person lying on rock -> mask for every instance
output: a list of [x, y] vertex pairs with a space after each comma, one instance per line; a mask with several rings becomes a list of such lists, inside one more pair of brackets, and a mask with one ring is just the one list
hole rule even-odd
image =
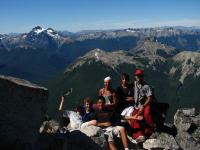
[[134, 100], [135, 102], [133, 114], [131, 115], [137, 118], [139, 116], [143, 116], [139, 119], [135, 119], [131, 120], [131, 126], [134, 130], [133, 137], [137, 142], [142, 141], [140, 142], [144, 141], [145, 137], [147, 137], [151, 135], [154, 132], [155, 128], [155, 124], [152, 117], [151, 113], [152, 95], [153, 93], [151, 88], [144, 80], [144, 75], [143, 70], [137, 69], [135, 72], [134, 77], [135, 75], [134, 90]]
[[69, 122], [67, 126], [68, 129], [80, 129], [82, 122], [83, 124], [82, 119], [82, 108], [80, 106], [75, 108], [75, 111], [65, 110], [63, 109], [65, 100], [65, 96], [61, 96], [61, 101], [59, 107], [58, 111], [59, 110], [61, 113], [62, 111], [62, 120], [69, 120]]
[[[84, 128], [91, 125], [96, 125], [96, 120], [93, 119], [93, 121], [89, 116], [90, 106], [89, 101], [86, 101], [85, 104], [85, 110], [80, 106], [76, 107], [75, 110], [75, 111], [64, 110], [63, 108], [64, 104], [65, 98], [64, 96], [61, 96], [61, 101], [59, 107], [59, 111], [63, 112], [63, 117], [66, 118], [70, 118], [68, 119], [69, 121], [69, 125], [68, 123], [67, 128], [74, 129], [79, 129]], [[87, 117], [85, 116], [84, 115], [86, 115], [87, 112]], [[84, 120], [83, 121], [83, 116], [84, 116]]]
[[105, 103], [107, 108], [114, 109], [117, 107], [118, 101], [116, 94], [116, 91], [112, 88], [111, 83], [111, 77], [109, 76], [105, 78], [104, 81], [104, 88], [101, 88], [99, 91], [99, 96], [103, 96], [105, 99]]
[[105, 132], [104, 134], [107, 135], [108, 139], [108, 142], [110, 150], [115, 150], [117, 149], [115, 144], [114, 139], [115, 137], [120, 136], [125, 150], [129, 150], [128, 145], [128, 141], [126, 133], [125, 128], [121, 126], [115, 126], [113, 118], [114, 114], [111, 110], [106, 108], [105, 105], [105, 98], [103, 96], [99, 96], [98, 98], [97, 105], [98, 103], [98, 108], [94, 113], [94, 118], [95, 118], [97, 123], [96, 125], [102, 128]]

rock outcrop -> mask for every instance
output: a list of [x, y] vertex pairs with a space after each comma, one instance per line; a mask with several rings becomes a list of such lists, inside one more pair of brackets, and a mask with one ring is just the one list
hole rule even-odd
[[198, 150], [200, 149], [200, 145], [199, 132], [200, 125], [199, 123], [200, 119], [200, 115], [197, 115], [194, 108], [192, 109], [181, 109], [177, 110], [177, 111], [174, 118], [174, 124], [176, 125], [178, 133], [175, 138], [177, 142], [183, 150]]
[[27, 81], [11, 77], [1, 76], [0, 77], [0, 133], [0, 149], [23, 149], [26, 147], [31, 147], [36, 140], [38, 135], [38, 131], [41, 124], [46, 111], [47, 105], [48, 95], [48, 91], [46, 88], [40, 87]]
[[199, 150], [200, 148], [200, 115], [197, 114], [195, 110], [195, 108], [189, 108], [187, 109], [178, 109], [175, 115], [174, 116], [174, 126], [175, 126], [177, 130], [177, 134], [174, 136], [171, 135], [167, 133], [155, 133], [148, 139], [143, 143], [143, 148], [150, 150], [153, 149], [160, 149], [187, 150]]
[[158, 134], [157, 132], [157, 137], [156, 135], [155, 137], [156, 133], [153, 136], [152, 134], [151, 138], [146, 140], [144, 144], [143, 142], [143, 148], [146, 149], [151, 149], [155, 148], [168, 149], [179, 150], [180, 148], [176, 141], [175, 140], [173, 136], [166, 133], [162, 133]]
[[[89, 126], [79, 130], [78, 129], [74, 130], [66, 130], [66, 132], [64, 133], [55, 132], [55, 129], [57, 129], [56, 125], [54, 120], [50, 120], [50, 121], [44, 123], [48, 124], [48, 127], [40, 134], [36, 147], [43, 150], [48, 150], [48, 148], [50, 148], [54, 150], [79, 150], [77, 149], [86, 150], [108, 150], [106, 138], [105, 139], [104, 133], [101, 128], [94, 126]], [[44, 128], [44, 124], [43, 123], [42, 128]]]
[[[45, 122], [48, 126], [40, 135], [36, 147], [43, 150], [48, 150], [48, 148], [50, 148], [54, 150], [80, 150], [78, 149], [85, 150], [109, 150], [106, 135], [105, 137], [104, 132], [100, 127], [92, 126], [88, 126], [84, 128], [80, 129], [72, 130], [67, 130], [64, 134], [62, 133], [54, 132], [57, 127], [51, 122], [55, 122], [54, 120], [50, 120], [50, 121]], [[131, 149], [140, 150], [140, 146], [136, 144], [136, 141], [129, 137], [129, 145]], [[115, 144], [119, 150], [124, 149], [120, 138], [116, 136], [115, 140]], [[44, 124], [43, 123], [42, 128], [44, 128]], [[48, 132], [51, 131], [53, 132]]]

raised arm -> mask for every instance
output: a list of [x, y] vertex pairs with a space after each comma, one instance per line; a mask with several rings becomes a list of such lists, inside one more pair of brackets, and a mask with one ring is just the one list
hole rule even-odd
[[99, 96], [102, 96], [103, 90], [104, 89], [100, 89], [99, 92]]
[[61, 101], [59, 107], [59, 111], [63, 111], [64, 100], [64, 96], [61, 96]]

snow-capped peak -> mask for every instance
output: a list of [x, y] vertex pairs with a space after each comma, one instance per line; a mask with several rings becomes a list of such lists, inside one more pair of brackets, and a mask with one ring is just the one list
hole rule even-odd
[[132, 32], [133, 33], [137, 31], [133, 30], [135, 29], [130, 28], [126, 29], [126, 32]]
[[37, 26], [31, 30], [36, 33], [37, 34], [38, 34], [44, 31], [45, 29], [39, 26]]
[[32, 29], [31, 34], [36, 35], [40, 35], [42, 33], [48, 34], [47, 35], [52, 37], [55, 38], [59, 38], [60, 37], [58, 33], [54, 30], [51, 28], [45, 29], [39, 26], [36, 26], [36, 27]]

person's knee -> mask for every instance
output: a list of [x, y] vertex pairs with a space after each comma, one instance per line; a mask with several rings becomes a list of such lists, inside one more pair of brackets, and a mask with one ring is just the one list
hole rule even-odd
[[110, 150], [117, 150], [115, 143], [112, 141], [110, 141], [108, 142]]

